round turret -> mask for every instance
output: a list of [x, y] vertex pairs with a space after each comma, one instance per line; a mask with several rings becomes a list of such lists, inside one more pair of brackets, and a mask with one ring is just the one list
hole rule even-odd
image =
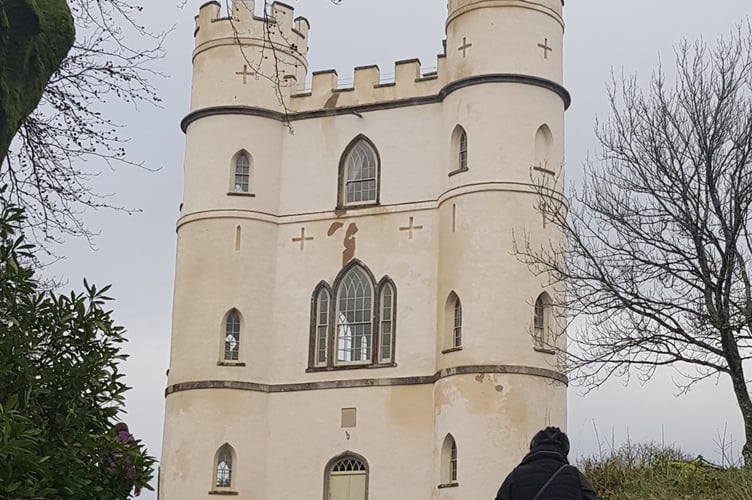
[[[535, 275], [514, 256], [514, 234], [523, 230], [535, 241], [557, 240], [562, 236], [551, 226], [545, 227], [534, 184], [539, 181], [553, 183], [561, 171], [564, 158], [564, 113], [570, 97], [562, 85], [563, 26], [561, 0], [450, 0], [447, 27], [446, 68], [451, 91], [443, 102], [443, 138], [449, 147], [444, 190], [439, 200], [440, 222], [439, 254], [437, 370], [455, 375], [439, 378], [434, 387], [436, 454], [442, 454], [446, 435], [463, 444], [463, 463], [492, 463], [503, 469], [513, 467], [531, 434], [548, 423], [566, 426], [566, 384], [551, 383], [557, 360], [550, 347], [539, 342], [535, 304], [539, 297], [546, 297], [545, 280]], [[479, 485], [489, 480], [488, 470], [464, 470], [462, 482]], [[498, 373], [462, 374], [468, 366], [494, 367]], [[546, 322], [545, 340], [557, 342], [553, 322]]]
[[264, 17], [258, 17], [254, 14], [255, 4], [254, 0], [235, 0], [232, 5], [232, 16], [222, 17], [220, 2], [213, 1], [203, 5], [196, 17], [193, 82], [191, 110], [196, 111], [204, 108], [231, 105], [251, 106], [284, 112], [285, 108], [282, 101], [304, 83], [308, 68], [307, 56], [309, 22], [303, 17], [294, 18], [294, 8], [280, 2], [273, 2]]
[[563, 0], [450, 0], [446, 28], [448, 65], [452, 68], [454, 81], [473, 75], [490, 74], [511, 74], [526, 75], [543, 78], [560, 84], [562, 80], [562, 53], [564, 25], [562, 14]]

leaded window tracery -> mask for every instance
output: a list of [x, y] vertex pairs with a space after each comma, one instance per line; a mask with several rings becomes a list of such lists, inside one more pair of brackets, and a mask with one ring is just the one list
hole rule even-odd
[[344, 207], [378, 203], [379, 187], [379, 157], [373, 145], [366, 138], [362, 137], [357, 139], [347, 148], [341, 161], [340, 172], [341, 183], [339, 204]]
[[232, 451], [229, 445], [225, 445], [218, 451], [217, 455], [215, 471], [215, 482], [214, 486], [217, 488], [232, 488], [233, 470], [233, 456]]
[[228, 313], [225, 321], [224, 354], [224, 360], [231, 361], [237, 361], [239, 358], [240, 334], [240, 319], [238, 313], [234, 310]]
[[320, 369], [364, 365], [391, 365], [394, 361], [396, 290], [394, 284], [387, 277], [377, 284], [369, 270], [356, 260], [340, 272], [332, 287], [322, 281], [313, 292], [311, 319], [311, 346], [309, 350], [309, 369]]
[[234, 189], [236, 192], [245, 193], [249, 192], [250, 178], [250, 161], [248, 155], [244, 153], [239, 153], [235, 159], [234, 178]]

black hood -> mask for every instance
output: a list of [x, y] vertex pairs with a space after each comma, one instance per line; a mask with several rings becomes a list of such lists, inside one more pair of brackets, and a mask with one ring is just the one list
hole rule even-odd
[[551, 460], [559, 462], [562, 464], [569, 464], [567, 456], [561, 448], [552, 444], [542, 444], [532, 449], [524, 458], [521, 464], [528, 464], [540, 460]]

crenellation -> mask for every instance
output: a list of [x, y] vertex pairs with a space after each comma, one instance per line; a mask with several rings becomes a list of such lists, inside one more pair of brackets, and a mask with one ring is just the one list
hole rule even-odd
[[357, 67], [354, 70], [353, 86], [356, 92], [361, 91], [372, 92], [374, 87], [380, 83], [381, 76], [379, 67], [376, 65], [370, 65]]
[[323, 101], [331, 96], [332, 92], [337, 88], [338, 75], [336, 70], [331, 69], [329, 70], [317, 71], [312, 73], [312, 81], [310, 93], [310, 98], [315, 102]]
[[195, 21], [194, 37], [201, 31], [206, 31], [210, 29], [210, 24], [220, 17], [221, 10], [221, 6], [219, 2], [215, 0], [212, 0], [201, 5], [199, 9], [199, 13], [194, 17]]
[[294, 19], [294, 26], [293, 31], [297, 33], [302, 39], [307, 39], [310, 29], [310, 24], [307, 18], [300, 16]]
[[421, 77], [421, 63], [419, 59], [415, 58], [416, 59], [411, 59], [396, 61], [394, 70], [395, 78], [396, 85], [414, 83]]
[[309, 22], [303, 17], [294, 18], [294, 8], [281, 2], [272, 2], [269, 17], [259, 17], [254, 14], [255, 0], [234, 0], [232, 4], [232, 17], [222, 17], [221, 4], [215, 0], [201, 6], [196, 17], [195, 41], [197, 50], [205, 44], [224, 43], [240, 38], [241, 43], [254, 45], [271, 43], [277, 47], [305, 57], [308, 51], [308, 35], [310, 28]]
[[420, 60], [415, 58], [397, 61], [394, 64], [394, 72], [384, 74], [377, 65], [367, 65], [354, 68], [353, 78], [339, 78], [335, 70], [314, 71], [309, 88], [299, 87], [299, 92], [292, 95], [290, 109], [299, 112], [355, 106], [384, 104], [391, 101], [421, 97], [429, 97], [438, 95], [443, 85], [447, 83], [442, 78], [443, 56], [439, 55], [437, 61], [437, 66], [424, 73]]
[[232, 14], [240, 26], [250, 26], [255, 16], [254, 14], [255, 10], [255, 0], [234, 0], [232, 6]]
[[271, 16], [282, 31], [291, 31], [293, 28], [294, 8], [281, 2], [276, 1], [271, 4]]

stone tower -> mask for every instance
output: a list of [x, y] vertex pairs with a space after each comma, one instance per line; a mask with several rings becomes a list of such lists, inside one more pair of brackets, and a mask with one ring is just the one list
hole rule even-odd
[[571, 98], [562, 85], [563, 2], [559, 0], [449, 0], [445, 48], [433, 71], [424, 72], [416, 59], [395, 62], [393, 81], [382, 80], [378, 66], [357, 67], [351, 86], [339, 86], [336, 71], [315, 71], [307, 81], [308, 22], [283, 3], [273, 2], [264, 18], [254, 16], [254, 1], [236, 0], [230, 17], [222, 17], [218, 2], [204, 4], [197, 17], [191, 109], [181, 125], [186, 134], [184, 199], [179, 220], [171, 350], [159, 498], [177, 500], [226, 495], [255, 500], [302, 498], [341, 500], [492, 498], [503, 476], [520, 460], [534, 431], [547, 424], [566, 426], [566, 378], [556, 370], [552, 345], [565, 346], [549, 309], [551, 290], [512, 254], [512, 230], [525, 229], [535, 242], [561, 238], [536, 209], [535, 179], [559, 176], [564, 154], [564, 112]]

